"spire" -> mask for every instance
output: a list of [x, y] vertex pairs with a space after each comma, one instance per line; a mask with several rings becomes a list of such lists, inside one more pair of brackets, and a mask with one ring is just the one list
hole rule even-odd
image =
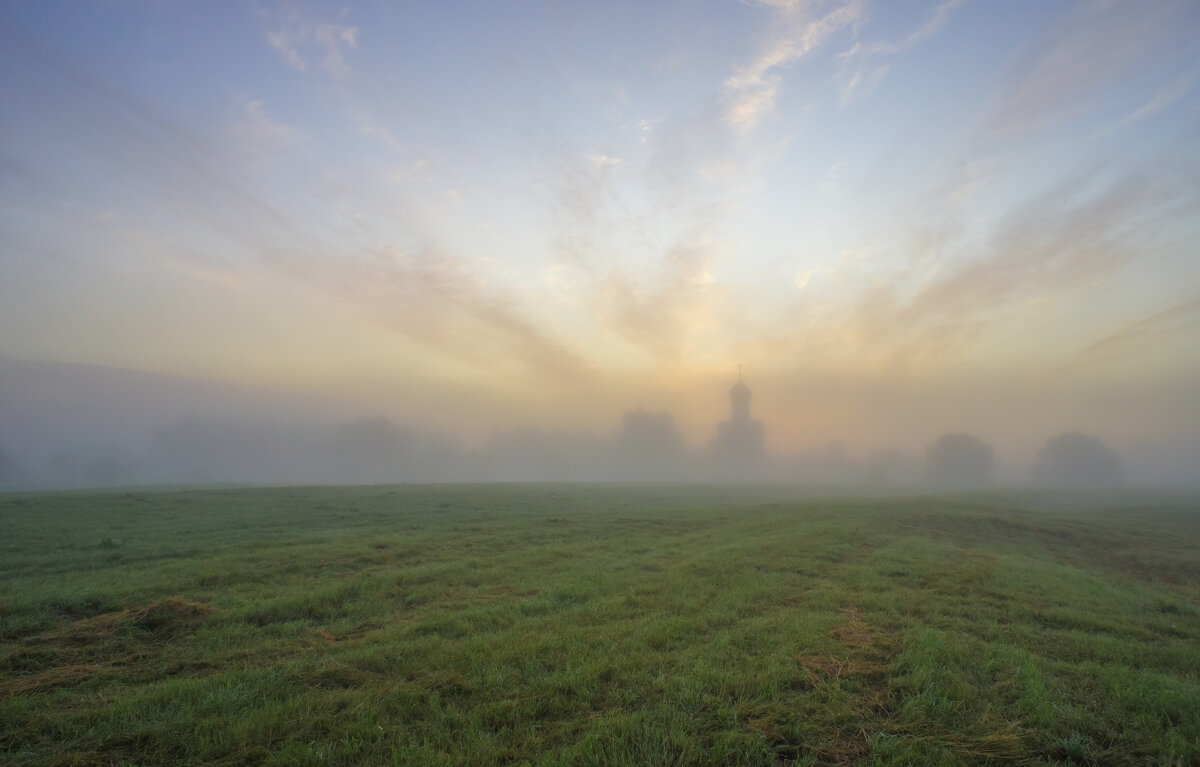
[[731, 419], [734, 421], [746, 421], [750, 420], [749, 406], [751, 394], [749, 387], [744, 383], [741, 363], [739, 363], [739, 377], [738, 381], [732, 388], [730, 392], [731, 402]]

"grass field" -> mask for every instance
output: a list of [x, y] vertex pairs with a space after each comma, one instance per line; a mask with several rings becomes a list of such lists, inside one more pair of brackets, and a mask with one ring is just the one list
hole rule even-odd
[[1132, 493], [1102, 496], [1002, 492], [955, 496], [857, 496], [791, 488], [534, 485], [463, 485], [0, 494], [0, 761], [11, 765], [120, 764], [706, 765], [851, 764], [1200, 764], [1200, 501], [1193, 497]]

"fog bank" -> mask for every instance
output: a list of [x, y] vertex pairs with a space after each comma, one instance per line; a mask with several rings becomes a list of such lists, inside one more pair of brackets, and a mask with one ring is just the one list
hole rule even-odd
[[[174, 483], [320, 484], [471, 481], [758, 481], [971, 486], [1033, 482], [1043, 485], [1192, 484], [1200, 473], [1200, 444], [1186, 442], [1186, 428], [1174, 432], [1113, 428], [1131, 416], [1121, 411], [1093, 433], [1087, 424], [1036, 412], [1021, 420], [982, 407], [976, 414], [964, 405], [970, 395], [963, 390], [939, 412], [914, 412], [919, 399], [894, 391], [827, 393], [825, 410], [812, 403], [821, 399], [801, 390], [790, 402], [781, 402], [781, 378], [751, 387], [750, 380], [697, 381], [701, 397], [680, 397], [674, 410], [651, 387], [622, 407], [596, 399], [568, 404], [579, 411], [560, 424], [551, 410], [528, 422], [514, 422], [513, 413], [497, 409], [489, 421], [463, 430], [451, 419], [421, 418], [421, 402], [380, 403], [339, 396], [289, 393], [109, 368], [0, 360], [0, 485], [6, 488], [103, 486]], [[697, 412], [695, 401], [709, 402], [708, 412]]]

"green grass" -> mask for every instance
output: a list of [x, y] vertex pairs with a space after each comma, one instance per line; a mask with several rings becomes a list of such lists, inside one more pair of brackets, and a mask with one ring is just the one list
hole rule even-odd
[[919, 497], [839, 496], [791, 488], [543, 485], [539, 484], [0, 494], [0, 762], [16, 765], [120, 764], [707, 765], [1200, 764], [1200, 503], [1193, 497], [1130, 493], [1105, 496], [1011, 493]]

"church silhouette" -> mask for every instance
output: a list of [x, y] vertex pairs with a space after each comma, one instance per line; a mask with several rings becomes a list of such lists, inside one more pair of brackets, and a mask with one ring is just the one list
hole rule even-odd
[[765, 454], [763, 423], [751, 417], [750, 411], [751, 389], [744, 383], [740, 364], [738, 382], [730, 389], [731, 410], [729, 420], [720, 422], [713, 446], [713, 454], [716, 461], [716, 469], [725, 475], [745, 475], [754, 473], [762, 468]]

